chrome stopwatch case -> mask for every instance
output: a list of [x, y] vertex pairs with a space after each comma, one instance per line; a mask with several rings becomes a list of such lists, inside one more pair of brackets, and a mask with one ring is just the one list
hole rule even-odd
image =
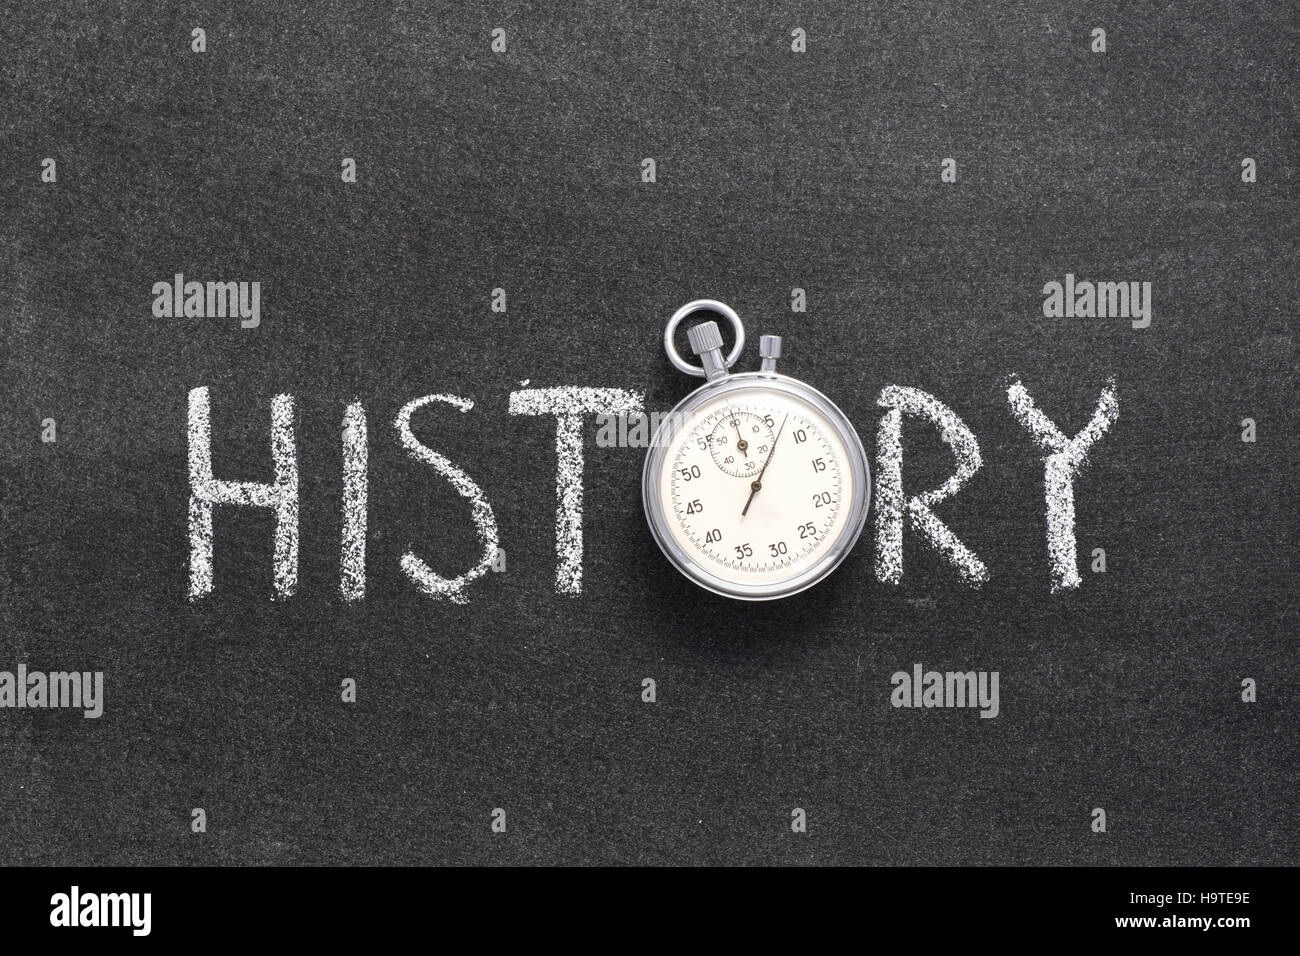
[[[675, 368], [707, 380], [664, 417], [652, 440], [643, 471], [643, 503], [650, 530], [668, 560], [696, 584], [727, 597], [746, 600], [770, 600], [792, 595], [821, 581], [846, 558], [866, 524], [871, 492], [869, 465], [862, 443], [845, 414], [819, 390], [774, 370], [781, 353], [781, 338], [765, 334], [760, 341], [761, 370], [733, 375], [729, 370], [743, 350], [744, 330], [738, 314], [723, 302], [699, 299], [682, 307], [672, 317], [664, 333], [665, 349]], [[709, 320], [688, 329], [688, 340], [701, 365], [688, 364], [676, 351], [673, 335], [685, 317], [708, 311], [725, 317], [735, 330], [735, 344], [724, 360], [719, 325]]]

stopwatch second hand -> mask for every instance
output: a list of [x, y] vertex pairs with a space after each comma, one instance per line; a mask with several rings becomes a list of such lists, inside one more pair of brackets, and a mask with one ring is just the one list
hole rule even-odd
[[746, 503], [742, 511], [742, 517], [746, 516], [754, 497], [761, 488], [761, 481], [767, 467], [770, 463], [781, 434], [788, 419], [788, 413], [787, 413], [773, 441], [772, 446], [760, 472], [756, 479], [751, 484], [751, 491]]

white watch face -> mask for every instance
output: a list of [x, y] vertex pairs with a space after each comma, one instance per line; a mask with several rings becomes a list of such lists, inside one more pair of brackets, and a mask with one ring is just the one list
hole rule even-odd
[[853, 471], [843, 437], [822, 411], [795, 394], [766, 386], [728, 391], [693, 411], [676, 431], [666, 452], [658, 488], [668, 532], [681, 549], [712, 575], [734, 585], [775, 588], [799, 576], [831, 552], [847, 532], [855, 492]]

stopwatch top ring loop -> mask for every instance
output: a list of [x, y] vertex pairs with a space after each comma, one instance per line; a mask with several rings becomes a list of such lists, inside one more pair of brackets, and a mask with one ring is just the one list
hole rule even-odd
[[670, 319], [665, 329], [664, 338], [665, 351], [673, 365], [681, 372], [696, 377], [706, 377], [706, 372], [702, 365], [695, 365], [688, 362], [677, 352], [674, 342], [674, 334], [680, 323], [689, 316], [698, 312], [713, 312], [727, 319], [735, 333], [735, 342], [725, 361], [726, 368], [730, 368], [740, 356], [744, 343], [744, 330], [740, 317], [732, 307], [718, 300], [708, 299], [690, 301], [677, 310]]

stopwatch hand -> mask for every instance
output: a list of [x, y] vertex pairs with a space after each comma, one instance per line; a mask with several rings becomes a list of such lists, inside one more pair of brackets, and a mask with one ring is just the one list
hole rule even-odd
[[754, 497], [761, 488], [762, 478], [773, 456], [785, 424], [788, 420], [788, 413], [787, 413], [773, 441], [772, 446], [757, 478], [752, 482], [750, 495], [742, 511], [742, 517], [746, 516]]
[[740, 432], [738, 421], [736, 418], [733, 418], [733, 425], [736, 430], [738, 439], [737, 446], [740, 451], [748, 458], [747, 450], [748, 444], [744, 439]]

